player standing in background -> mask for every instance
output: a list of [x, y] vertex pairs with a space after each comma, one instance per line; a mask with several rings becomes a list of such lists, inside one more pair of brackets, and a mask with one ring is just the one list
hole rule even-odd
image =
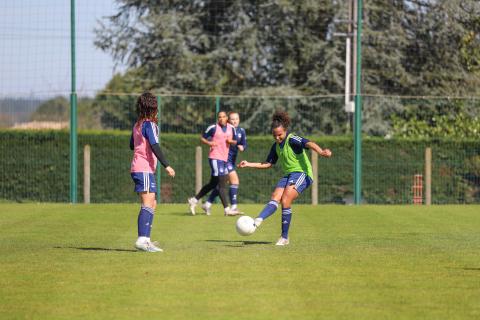
[[[236, 171], [236, 162], [238, 151], [242, 152], [246, 150], [247, 146], [246, 132], [243, 128], [239, 127], [240, 120], [238, 112], [230, 112], [228, 115], [228, 120], [231, 125], [235, 128], [235, 132], [237, 141], [237, 145], [230, 145], [227, 163], [228, 177], [230, 185], [229, 190], [229, 196], [231, 205], [231, 209], [236, 212], [238, 211], [237, 205], [238, 201], [238, 197], [239, 179], [238, 175]], [[202, 205], [202, 209], [209, 215], [211, 211], [211, 207], [219, 193], [218, 189], [216, 188], [211, 192], [207, 201]]]
[[159, 146], [159, 130], [157, 124], [157, 117], [158, 107], [156, 97], [152, 94], [147, 92], [142, 94], [137, 101], [137, 112], [138, 118], [133, 128], [130, 143], [130, 147], [134, 152], [131, 164], [131, 176], [135, 184], [134, 191], [138, 193], [141, 203], [141, 208], [138, 217], [138, 238], [134, 246], [139, 250], [150, 252], [159, 252], [164, 251], [149, 239], [150, 237], [156, 204], [156, 196], [157, 188], [154, 175], [158, 159], [161, 163], [170, 177], [175, 177], [175, 171], [168, 163]]
[[283, 246], [289, 244], [288, 232], [290, 225], [292, 212], [291, 207], [293, 202], [304, 190], [310, 186], [313, 181], [312, 174], [312, 166], [304, 149], [312, 149], [321, 156], [326, 157], [331, 157], [332, 153], [329, 149], [323, 149], [313, 142], [289, 132], [290, 118], [286, 112], [277, 111], [273, 116], [271, 127], [273, 136], [275, 141], [265, 162], [259, 163], [253, 163], [246, 161], [242, 161], [239, 165], [240, 169], [248, 167], [260, 169], [267, 169], [280, 160], [284, 175], [277, 184], [269, 202], [255, 220], [255, 226], [257, 227], [267, 218], [275, 212], [280, 201], [282, 206], [282, 215], [281, 236], [275, 245]]
[[[229, 124], [227, 114], [224, 110], [223, 111], [218, 112], [218, 122], [208, 127], [201, 137], [201, 142], [210, 146], [209, 157], [209, 162], [211, 169], [211, 178], [208, 184], [204, 185], [197, 195], [188, 199], [189, 208], [192, 215], [195, 215], [195, 208], [201, 198], [214, 189], [218, 187], [219, 193], [224, 209], [224, 215], [234, 215], [238, 213], [231, 209], [228, 205], [225, 188], [227, 183], [228, 173], [226, 166], [228, 158], [229, 148], [237, 143], [235, 134], [235, 130], [232, 125]], [[207, 212], [207, 216], [211, 213]]]

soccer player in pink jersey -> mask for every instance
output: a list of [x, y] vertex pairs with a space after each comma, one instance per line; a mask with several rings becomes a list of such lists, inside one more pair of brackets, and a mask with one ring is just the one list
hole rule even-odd
[[[240, 118], [238, 113], [233, 111], [228, 113], [228, 122], [235, 128], [235, 132], [237, 140], [237, 145], [230, 145], [228, 158], [226, 166], [227, 167], [228, 179], [230, 184], [229, 191], [229, 195], [231, 207], [230, 208], [235, 211], [239, 211], [237, 207], [238, 199], [237, 199], [239, 184], [239, 179], [238, 175], [236, 171], [236, 161], [238, 153], [246, 150], [247, 146], [247, 141], [245, 129], [239, 127]], [[219, 194], [219, 191], [216, 187], [210, 194], [206, 202], [202, 205], [202, 209], [208, 214], [210, 213], [212, 205]]]
[[136, 107], [138, 116], [137, 121], [133, 128], [130, 143], [130, 147], [134, 152], [133, 159], [131, 165], [131, 176], [135, 184], [134, 191], [138, 193], [141, 203], [141, 208], [138, 217], [138, 238], [134, 246], [139, 250], [149, 252], [161, 252], [163, 250], [150, 240], [151, 231], [156, 205], [156, 196], [157, 188], [154, 175], [158, 159], [165, 169], [168, 175], [173, 178], [175, 176], [175, 172], [166, 159], [159, 146], [159, 130], [156, 123], [158, 110], [157, 99], [153, 94], [146, 92], [138, 98]]
[[[234, 127], [228, 123], [227, 113], [221, 110], [218, 114], [218, 122], [208, 127], [201, 138], [201, 142], [210, 146], [209, 157], [209, 162], [211, 169], [211, 178], [208, 184], [204, 185], [197, 195], [188, 199], [189, 208], [192, 215], [195, 215], [195, 208], [200, 199], [218, 186], [218, 189], [221, 201], [224, 207], [224, 215], [234, 215], [238, 213], [237, 211], [231, 209], [228, 205], [226, 193], [225, 189], [228, 181], [228, 171], [226, 167], [230, 146], [231, 145], [236, 145], [236, 137]], [[208, 211], [206, 215], [210, 215]]]

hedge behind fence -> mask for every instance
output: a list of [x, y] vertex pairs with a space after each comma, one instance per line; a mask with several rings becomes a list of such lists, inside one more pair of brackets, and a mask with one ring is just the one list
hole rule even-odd
[[[368, 203], [389, 203], [407, 204], [413, 202], [411, 189], [414, 174], [424, 174], [424, 150], [428, 145], [432, 148], [433, 161], [432, 182], [432, 203], [480, 203], [480, 142], [443, 140], [436, 141], [393, 139], [363, 138], [363, 200]], [[69, 202], [69, 133], [64, 131], [24, 131], [9, 130], [0, 132], [0, 200]], [[79, 202], [83, 202], [83, 147], [88, 143], [91, 147], [91, 201], [96, 203], [115, 202], [137, 202], [129, 172], [132, 153], [129, 148], [130, 133], [121, 131], [79, 132], [79, 145], [78, 188]], [[353, 140], [349, 137], [308, 137], [333, 151], [334, 156], [330, 159], [319, 158], [319, 203], [351, 203], [353, 186]], [[198, 135], [163, 134], [160, 141], [171, 164], [177, 172], [175, 179], [169, 179], [163, 169], [161, 177], [162, 202], [184, 203], [188, 197], [194, 195], [195, 171], [195, 147], [200, 144]], [[239, 202], [264, 202], [268, 200], [274, 185], [281, 175], [279, 168], [267, 170], [239, 169], [240, 182]], [[264, 161], [274, 140], [270, 136], [249, 137], [247, 150], [239, 158], [254, 161]], [[207, 160], [207, 148], [203, 146], [203, 182], [208, 182], [210, 171]], [[311, 203], [311, 191], [307, 190], [297, 202]]]

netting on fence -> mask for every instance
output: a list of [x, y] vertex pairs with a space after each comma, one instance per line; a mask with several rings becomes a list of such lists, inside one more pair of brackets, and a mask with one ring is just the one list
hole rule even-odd
[[[79, 162], [79, 201], [83, 201], [83, 147], [88, 144], [92, 147], [91, 202], [136, 202], [128, 172], [131, 158], [128, 142], [135, 115], [135, 102], [141, 91], [150, 90], [159, 97], [161, 144], [178, 173], [174, 181], [162, 174], [162, 202], [184, 202], [195, 190], [195, 152], [201, 132], [216, 120], [216, 110], [237, 111], [248, 136], [249, 147], [240, 159], [264, 161], [273, 140], [269, 128], [272, 113], [277, 109], [287, 110], [293, 121], [291, 130], [333, 150], [334, 158], [319, 160], [319, 203], [351, 203], [353, 191], [353, 115], [345, 111], [345, 102], [354, 98], [354, 54], [350, 62], [351, 74], [346, 75], [346, 35], [356, 32], [355, 25], [344, 22], [353, 18], [355, 1], [185, 1], [75, 1], [75, 51], [71, 45], [71, 9], [69, 1], [52, 0], [46, 1], [21, 0], [0, 3], [0, 149], [0, 201], [69, 201], [69, 125], [73, 70], [78, 98]], [[480, 203], [480, 75], [480, 5], [477, 0], [463, 1], [364, 1], [361, 87], [363, 95], [362, 199], [367, 203], [412, 203], [413, 175], [425, 173], [425, 148], [432, 147], [432, 203]], [[266, 202], [280, 172], [275, 169], [264, 171], [241, 170], [240, 202]], [[203, 147], [203, 181], [208, 179], [207, 150]], [[298, 202], [311, 203], [309, 190]], [[351, 89], [345, 98], [346, 76]]]
[[[432, 193], [433, 203], [474, 203], [480, 201], [480, 145], [477, 139], [428, 138], [414, 139], [396, 136], [392, 126], [386, 126], [385, 135], [369, 138], [365, 136], [363, 143], [363, 198], [366, 203], [412, 203], [413, 175], [424, 173], [425, 161], [425, 148], [432, 147]], [[311, 139], [323, 146], [331, 148], [334, 153], [333, 159], [319, 159], [318, 196], [320, 203], [350, 203], [352, 198], [353, 164], [353, 139], [348, 130], [348, 119], [335, 118], [341, 99], [324, 98], [302, 99], [230, 98], [220, 99], [220, 107], [230, 110], [239, 110], [242, 120], [240, 126], [245, 128], [248, 136], [248, 148], [239, 158], [254, 161], [264, 161], [273, 142], [268, 130], [271, 113], [270, 105], [284, 105], [295, 121], [292, 131]], [[22, 201], [68, 201], [68, 180], [69, 143], [67, 131], [1, 130], [0, 134], [2, 142], [0, 193], [3, 199]], [[195, 148], [201, 145], [199, 137], [203, 130], [215, 121], [216, 98], [161, 97], [161, 143], [170, 161], [178, 172], [177, 178], [171, 180], [162, 172], [162, 202], [182, 202], [195, 191]], [[83, 185], [83, 146], [91, 145], [92, 168], [91, 197], [93, 202], [128, 202], [136, 200], [128, 173], [132, 153], [128, 147], [130, 130], [110, 130], [115, 127], [113, 122], [101, 130], [79, 130], [80, 161], [79, 166], [80, 176], [79, 195]], [[247, 202], [267, 201], [274, 184], [281, 174], [278, 168], [274, 170], [256, 171], [245, 169], [239, 171], [241, 182], [240, 201]], [[208, 148], [203, 147], [203, 181], [208, 181], [209, 171], [207, 159]], [[365, 120], [365, 132], [381, 123], [388, 122], [372, 117]], [[384, 97], [377, 101], [372, 97], [365, 102], [366, 107], [385, 103]], [[248, 105], [267, 105], [254, 108], [256, 115], [249, 121]], [[333, 126], [342, 127], [341, 136], [328, 135]], [[428, 104], [443, 104], [447, 101], [425, 101], [416, 99], [417, 103]], [[311, 195], [308, 191], [299, 201], [305, 203], [311, 203]], [[402, 98], [394, 101], [390, 98], [392, 104], [399, 106], [403, 103]], [[188, 120], [189, 111], [196, 114]], [[461, 101], [467, 105], [476, 101]], [[294, 118], [298, 114], [303, 114], [299, 119]], [[339, 119], [346, 122], [339, 125]], [[408, 106], [413, 102], [407, 99]], [[22, 154], [28, 148], [28, 154]]]

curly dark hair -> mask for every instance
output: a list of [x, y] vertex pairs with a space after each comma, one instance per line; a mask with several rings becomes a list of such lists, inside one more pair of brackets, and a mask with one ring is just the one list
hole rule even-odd
[[138, 119], [137, 117], [137, 122], [144, 120], [157, 121], [157, 113], [158, 109], [157, 98], [153, 94], [149, 92], [145, 92], [138, 98], [136, 107], [137, 111]]
[[272, 122], [271, 127], [272, 130], [281, 126], [286, 130], [287, 130], [291, 122], [290, 118], [287, 112], [281, 111], [277, 111], [273, 114], [272, 118]]

